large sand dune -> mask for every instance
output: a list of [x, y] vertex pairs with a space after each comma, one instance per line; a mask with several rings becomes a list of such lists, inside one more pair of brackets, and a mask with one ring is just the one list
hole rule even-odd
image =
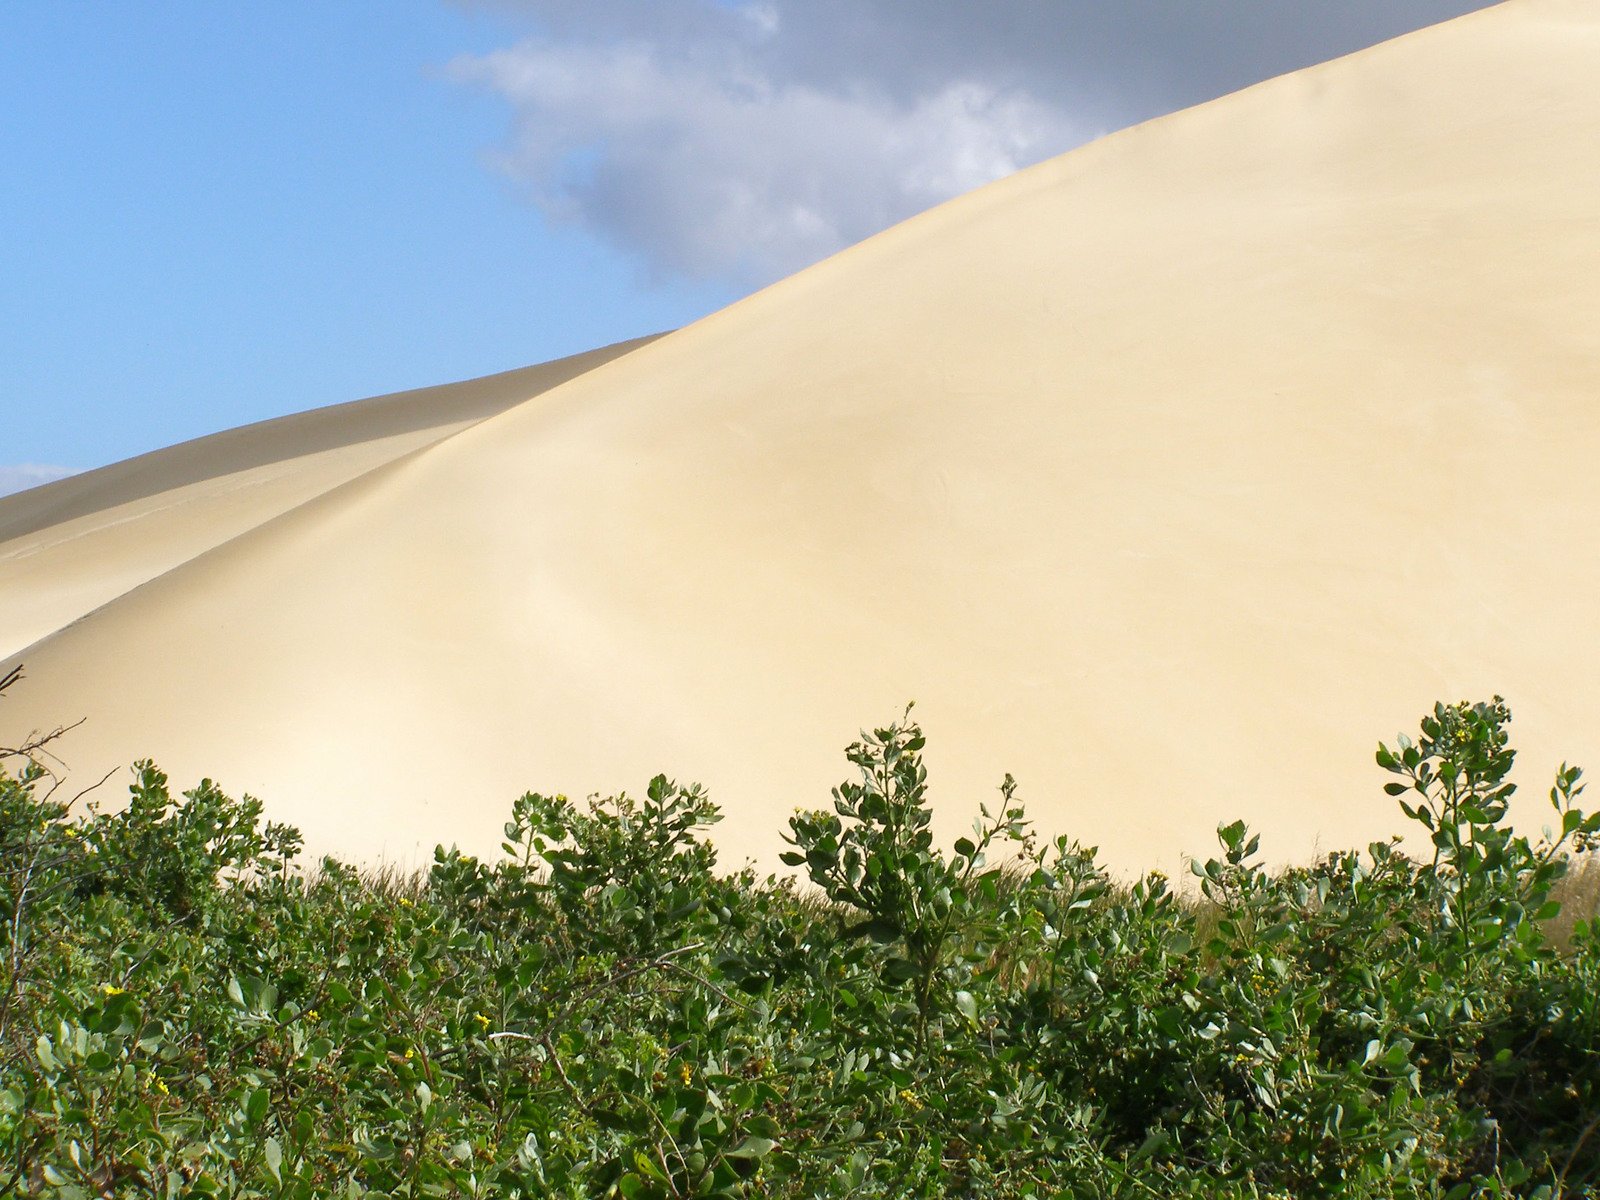
[[648, 341], [640, 339], [554, 362], [457, 384], [377, 397], [267, 421], [188, 442], [0, 500], [0, 655], [15, 652], [160, 574], [343, 483], [516, 405]]
[[1280, 858], [1387, 834], [1395, 822], [1370, 750], [1436, 700], [1504, 693], [1516, 709], [1525, 772], [1541, 777], [1561, 756], [1600, 764], [1600, 554], [1600, 7], [1591, 0], [1518, 0], [1116, 135], [945, 205], [688, 328], [619, 356], [430, 393], [440, 415], [383, 436], [256, 451], [271, 427], [251, 429], [0, 501], [0, 650], [30, 676], [0, 707], [0, 734], [86, 717], [60, 751], [82, 779], [149, 754], [184, 781], [205, 773], [262, 797], [321, 849], [401, 858], [442, 839], [485, 850], [521, 790], [638, 790], [655, 770], [704, 781], [725, 807], [724, 857], [772, 861], [790, 808], [824, 801], [853, 732], [917, 700], [945, 828], [963, 824], [1009, 769], [1042, 826], [1099, 843], [1118, 866], [1165, 865], [1211, 848], [1218, 819], [1246, 816]]

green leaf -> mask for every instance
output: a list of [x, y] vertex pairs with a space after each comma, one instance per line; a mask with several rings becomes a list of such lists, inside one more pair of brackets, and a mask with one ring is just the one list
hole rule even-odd
[[1528, 1165], [1518, 1160], [1513, 1159], [1503, 1165], [1501, 1173], [1502, 1181], [1511, 1188], [1522, 1187], [1532, 1175], [1532, 1170]]
[[977, 1008], [975, 999], [971, 993], [963, 990], [955, 993], [954, 1000], [958, 1011], [970, 1021], [977, 1022]]
[[1163, 1149], [1171, 1140], [1170, 1134], [1164, 1130], [1156, 1130], [1149, 1134], [1135, 1151], [1128, 1159], [1129, 1164], [1140, 1162]]
[[900, 929], [892, 922], [881, 919], [873, 919], [853, 929], [852, 934], [864, 935], [878, 944], [886, 944], [894, 942], [900, 936]]
[[270, 1092], [264, 1087], [253, 1090], [247, 1098], [244, 1109], [245, 1116], [248, 1123], [253, 1126], [259, 1125], [266, 1117], [270, 1111], [271, 1101]]
[[887, 960], [884, 965], [884, 976], [894, 982], [903, 982], [916, 978], [917, 970], [914, 964], [903, 958], [895, 957]]
[[775, 1148], [776, 1142], [770, 1138], [755, 1136], [746, 1136], [738, 1146], [726, 1152], [726, 1157], [740, 1159], [754, 1159], [758, 1160], [764, 1157]]
[[281, 1181], [282, 1147], [275, 1137], [268, 1137], [263, 1144], [263, 1156], [267, 1168], [275, 1180]]

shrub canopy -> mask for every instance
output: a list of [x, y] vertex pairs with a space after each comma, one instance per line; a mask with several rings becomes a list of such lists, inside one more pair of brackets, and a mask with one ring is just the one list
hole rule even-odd
[[439, 849], [431, 871], [409, 879], [299, 861], [298, 836], [207, 781], [176, 799], [154, 765], [138, 764], [128, 804], [115, 812], [74, 809], [24, 755], [0, 779], [0, 1194], [34, 1197], [689, 1196], [1580, 1196], [1600, 1182], [1600, 929], [1578, 921], [1558, 946], [1548, 932], [1600, 821], [1580, 811], [1581, 772], [1563, 765], [1549, 794], [1553, 826], [1540, 842], [1510, 828], [1509, 710], [1498, 701], [1436, 707], [1413, 739], [1378, 748], [1377, 762], [1432, 854], [1416, 860], [1388, 841], [1273, 874], [1258, 865], [1258, 838], [1232, 823], [1183, 895], [1157, 872], [1126, 885], [1108, 878], [1090, 848], [1034, 835], [1012, 780], [950, 851], [933, 845], [923, 732], [908, 716], [848, 748], [853, 771], [825, 807], [793, 816], [786, 860], [805, 881], [720, 874], [703, 833], [718, 812], [702, 791], [655, 778], [642, 799], [526, 795], [513, 806], [500, 862]]

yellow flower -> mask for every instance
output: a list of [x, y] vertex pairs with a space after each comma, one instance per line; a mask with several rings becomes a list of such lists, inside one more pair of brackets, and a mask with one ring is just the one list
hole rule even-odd
[[683, 1084], [688, 1085], [692, 1079], [692, 1068], [686, 1063], [680, 1065], [680, 1070], [679, 1074]]
[[318, 1010], [313, 1008], [308, 1010], [305, 1015], [308, 1020], [312, 1021], [316, 1021], [320, 1019], [320, 1014]]
[[407, 1047], [403, 1056], [406, 1061], [411, 1061], [415, 1056], [415, 1050], [411, 1047]]
[[413, 907], [413, 903], [409, 898], [403, 897], [399, 897], [399, 904], [401, 907], [408, 908]]
[[110, 997], [125, 994], [125, 989], [111, 984], [102, 984], [100, 989], [105, 996]]
[[481, 1013], [477, 1013], [473, 1018], [486, 1028], [491, 1024], [490, 1018]]
[[169, 1089], [167, 1084], [161, 1079], [157, 1079], [155, 1082], [155, 1089], [164, 1095], [169, 1094]]

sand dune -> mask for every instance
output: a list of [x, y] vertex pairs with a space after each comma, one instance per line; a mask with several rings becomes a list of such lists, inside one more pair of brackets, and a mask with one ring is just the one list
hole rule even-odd
[[649, 340], [640, 339], [573, 357], [463, 383], [382, 396], [270, 420], [177, 445], [0, 500], [0, 654], [15, 653], [138, 585], [328, 490], [540, 394]]
[[[87, 717], [62, 751], [80, 777], [150, 754], [182, 780], [208, 773], [302, 826], [315, 848], [402, 858], [441, 840], [489, 850], [512, 797], [524, 790], [639, 789], [653, 771], [702, 780], [725, 806], [725, 856], [772, 862], [789, 809], [824, 801], [854, 730], [917, 700], [946, 831], [963, 824], [1009, 769], [1042, 826], [1100, 844], [1117, 866], [1166, 865], [1211, 848], [1218, 819], [1247, 817], [1279, 858], [1367, 840], [1395, 827], [1370, 750], [1437, 699], [1505, 693], [1516, 711], [1525, 769], [1540, 777], [1562, 756], [1600, 763], [1600, 652], [1593, 616], [1600, 484], [1600, 8], [1588, 0], [1518, 0], [1110, 137], [936, 209], [686, 329], [584, 370], [523, 403], [505, 391], [463, 420], [361, 442], [251, 455], [264, 426], [194, 450], [173, 514], [159, 461], [131, 462], [102, 502], [92, 475], [0, 502], [1, 631], [31, 677], [0, 710], [0, 732]], [[260, 478], [259, 499], [235, 507], [225, 483]]]

